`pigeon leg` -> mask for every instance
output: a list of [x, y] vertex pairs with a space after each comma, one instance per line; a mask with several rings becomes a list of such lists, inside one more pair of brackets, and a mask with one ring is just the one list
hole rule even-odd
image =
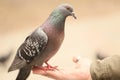
[[49, 70], [55, 71], [53, 70], [58, 70], [57, 67], [59, 66], [52, 66], [49, 64], [48, 63], [46, 60], [45, 64], [48, 66], [44, 66]]
[[49, 70], [51, 71], [58, 70], [57, 67], [59, 66], [52, 66], [46, 62], [45, 61], [46, 66], [36, 66], [32, 67], [35, 68], [45, 71], [45, 72]]

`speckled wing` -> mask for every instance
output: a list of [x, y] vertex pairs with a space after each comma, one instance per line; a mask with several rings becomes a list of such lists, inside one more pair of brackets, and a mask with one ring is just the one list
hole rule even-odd
[[29, 63], [31, 63], [34, 58], [39, 55], [40, 56], [41, 55], [43, 50], [44, 50], [47, 45], [48, 38], [45, 32], [41, 29], [36, 29], [31, 35], [27, 37], [23, 44], [21, 45], [17, 51], [16, 57], [15, 58], [10, 68], [9, 67], [9, 71], [12, 71], [23, 67]]
[[40, 55], [42, 51], [45, 47], [47, 43], [47, 35], [41, 30], [37, 31], [35, 31], [32, 35], [27, 37], [25, 41], [18, 50], [18, 53], [17, 54], [21, 59], [26, 61], [27, 62], [31, 62], [35, 56], [36, 57], [38, 55]]

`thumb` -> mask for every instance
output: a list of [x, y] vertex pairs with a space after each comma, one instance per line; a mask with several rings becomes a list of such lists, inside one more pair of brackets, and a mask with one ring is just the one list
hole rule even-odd
[[92, 61], [90, 59], [79, 56], [74, 56], [73, 58], [73, 62], [77, 65], [75, 65], [77, 69], [78, 68], [82, 67], [82, 64], [84, 68], [85, 65], [90, 65]]
[[76, 63], [78, 63], [82, 57], [80, 56], [74, 56], [73, 58], [73, 62]]
[[75, 62], [75, 67], [78, 68], [82, 67], [81, 66], [81, 63], [83, 58], [80, 56], [74, 56], [73, 59], [74, 64]]

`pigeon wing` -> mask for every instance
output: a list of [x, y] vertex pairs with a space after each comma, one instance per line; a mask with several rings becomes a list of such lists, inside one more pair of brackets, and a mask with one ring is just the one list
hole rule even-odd
[[23, 67], [32, 62], [32, 61], [37, 55], [41, 55], [43, 50], [44, 50], [47, 45], [48, 39], [47, 35], [46, 34], [43, 30], [39, 29], [36, 29], [31, 35], [27, 37], [23, 44], [21, 45], [17, 51], [17, 53], [13, 62], [11, 66], [8, 71], [11, 71], [22, 68]]

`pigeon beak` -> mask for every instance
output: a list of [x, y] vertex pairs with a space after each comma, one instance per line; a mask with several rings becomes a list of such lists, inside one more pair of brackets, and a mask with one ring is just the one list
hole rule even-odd
[[73, 15], [74, 19], [78, 19], [77, 18], [74, 13], [73, 11], [71, 14], [72, 17]]

